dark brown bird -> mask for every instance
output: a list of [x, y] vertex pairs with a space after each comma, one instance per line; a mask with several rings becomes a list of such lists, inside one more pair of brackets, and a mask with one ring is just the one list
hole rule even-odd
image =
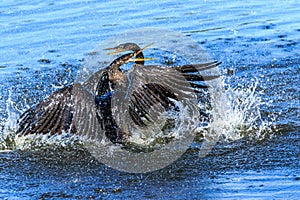
[[[145, 48], [142, 49], [137, 45], [133, 43], [126, 43], [113, 48], [108, 49], [116, 52], [133, 51], [117, 58], [106, 68], [96, 73], [88, 80], [82, 84], [74, 84], [53, 93], [48, 98], [31, 108], [21, 115], [18, 121], [19, 127], [17, 131], [17, 136], [24, 136], [32, 134], [52, 135], [66, 133], [75, 134], [92, 140], [101, 138], [104, 134], [114, 143], [125, 143], [131, 135], [132, 129], [131, 125], [143, 128], [156, 121], [156, 113], [163, 110], [174, 109], [179, 109], [173, 101], [187, 100], [187, 102], [203, 89], [207, 88], [206, 81], [216, 78], [220, 76], [203, 76], [198, 72], [216, 67], [221, 63], [215, 62], [178, 66], [166, 68], [165, 66], [153, 65], [144, 66], [144, 56], [142, 52]], [[128, 72], [123, 72], [119, 67], [129, 62], [136, 62]]]

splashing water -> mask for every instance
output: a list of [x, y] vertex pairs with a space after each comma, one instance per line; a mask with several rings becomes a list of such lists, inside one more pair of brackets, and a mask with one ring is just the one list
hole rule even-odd
[[3, 133], [0, 136], [0, 150], [8, 150], [15, 149], [16, 147], [15, 140], [14, 140], [17, 123], [17, 120], [19, 116], [20, 111], [15, 108], [14, 103], [11, 97], [12, 96], [12, 92], [10, 89], [9, 92], [8, 98], [6, 101], [6, 110], [8, 117], [5, 124]]
[[[196, 131], [197, 132], [201, 133], [206, 141], [215, 142], [221, 138], [222, 138], [228, 141], [237, 140], [245, 137], [257, 139], [264, 139], [265, 135], [270, 132], [273, 125], [274, 119], [267, 120], [262, 118], [260, 107], [268, 103], [263, 102], [257, 90], [259, 84], [258, 81], [247, 87], [233, 87], [228, 84], [223, 83], [226, 88], [223, 93], [219, 94], [219, 95], [223, 96], [222, 101], [218, 101], [218, 105], [214, 105], [214, 109], [210, 110], [210, 115], [215, 116], [213, 121], [205, 126], [198, 127]], [[21, 147], [14, 141], [15, 133], [17, 126], [17, 120], [21, 112], [14, 107], [14, 103], [11, 98], [11, 92], [6, 102], [8, 117], [5, 126], [4, 131], [1, 136], [0, 145], [0, 149], [12, 149]], [[70, 138], [66, 135], [60, 137], [56, 136], [52, 136], [52, 142], [53, 144], [63, 145], [63, 138]], [[44, 140], [50, 143], [51, 140], [49, 136], [44, 136]], [[17, 142], [21, 144], [25, 142]], [[36, 136], [35, 140], [37, 140]]]
[[[199, 104], [199, 109], [208, 108], [207, 110], [212, 120], [204, 125], [200, 122], [201, 126], [197, 128], [195, 132], [203, 135], [204, 141], [201, 147], [200, 157], [206, 156], [214, 146], [220, 139], [228, 141], [233, 140], [237, 140], [245, 137], [248, 138], [263, 139], [267, 133], [271, 131], [272, 122], [275, 119], [265, 119], [261, 115], [261, 106], [267, 104], [261, 100], [260, 93], [256, 90], [259, 84], [256, 80], [251, 86], [240, 86], [234, 87], [229, 84], [225, 84], [225, 80], [221, 77], [207, 83], [210, 87], [209, 92], [211, 96], [211, 105], [207, 105]], [[0, 149], [30, 148], [31, 145], [24, 145], [28, 141], [21, 141], [22, 139], [15, 140], [15, 134], [17, 126], [17, 121], [20, 111], [13, 107], [14, 103], [11, 98], [11, 91], [6, 103], [8, 116], [5, 128], [0, 141]], [[43, 144], [46, 140], [47, 145], [51, 144], [63, 146], [71, 144], [77, 144], [78, 138], [74, 139], [69, 133], [59, 136], [55, 135], [51, 136], [46, 135], [39, 137], [26, 138], [26, 140], [35, 140], [35, 143]], [[182, 52], [176, 50], [170, 55], [172, 60], [174, 60], [174, 55], [179, 58], [180, 53], [184, 52], [186, 54], [183, 57], [190, 61], [198, 62], [210, 60], [203, 50], [201, 54], [203, 57], [197, 60], [195, 56], [197, 53], [198, 57], [200, 47], [195, 47], [194, 43], [187, 45], [190, 49], [183, 49]], [[81, 82], [89, 76], [85, 74], [86, 69], [91, 70], [86, 72], [91, 74], [96, 70], [96, 66], [107, 66], [107, 60], [102, 61], [91, 56], [88, 60], [87, 65], [83, 67], [82, 75], [77, 82]], [[161, 43], [162, 49], [166, 50], [171, 49], [177, 49], [169, 45], [176, 45], [167, 41]], [[178, 40], [184, 43], [186, 41], [176, 35], [172, 38]], [[180, 127], [178, 131], [169, 135], [177, 137], [179, 135]], [[146, 145], [154, 140], [152, 137], [150, 140], [145, 140]], [[120, 37], [120, 39], [114, 42], [121, 43], [124, 37]], [[106, 44], [113, 45], [112, 41], [107, 41]], [[140, 138], [132, 138], [132, 141], [138, 141]], [[153, 41], [144, 41], [145, 45]], [[94, 54], [99, 56], [103, 58], [102, 54]], [[139, 31], [136, 37], [140, 37]], [[136, 41], [136, 38], [132, 38], [132, 41]], [[187, 116], [183, 114], [179, 117]], [[129, 34], [134, 37], [135, 34]], [[147, 37], [154, 38], [157, 36]], [[95, 64], [95, 59], [98, 62]], [[180, 44], [176, 44], [181, 47]], [[216, 69], [218, 74], [218, 69]]]
[[226, 141], [230, 141], [237, 140], [243, 138], [254, 139], [261, 140], [265, 138], [267, 133], [270, 133], [274, 127], [275, 118], [272, 116], [263, 117], [261, 109], [263, 105], [268, 105], [268, 103], [263, 101], [261, 97], [263, 93], [258, 91], [259, 83], [257, 79], [249, 85], [245, 86], [233, 86], [227, 83], [225, 83], [225, 79], [221, 79], [222, 83], [225, 89], [220, 96], [222, 100], [216, 101], [214, 108], [210, 113], [211, 115], [215, 116], [213, 121], [208, 125], [209, 131], [201, 128], [199, 128], [199, 131], [203, 131], [202, 133], [205, 139], [210, 140], [212, 136], [211, 132], [215, 132], [217, 135], [217, 137], [222, 137]]
[[219, 140], [222, 140], [226, 142], [247, 138], [249, 140], [261, 140], [265, 139], [267, 135], [271, 135], [272, 131], [276, 129], [275, 124], [275, 116], [269, 116], [266, 117], [262, 116], [262, 106], [269, 104], [263, 101], [261, 97], [263, 93], [258, 91], [259, 83], [256, 79], [252, 84], [245, 86], [233, 86], [225, 82], [225, 77], [219, 78], [219, 82], [223, 87], [222, 92], [214, 91], [213, 95], [215, 98], [213, 109], [209, 112], [213, 119], [207, 126], [198, 127], [197, 132], [203, 136], [203, 143], [200, 148], [199, 157], [205, 157], [212, 149]]
[[267, 127], [267, 123], [262, 118], [260, 110], [260, 107], [265, 104], [262, 100], [258, 95], [256, 90], [259, 82], [254, 82], [253, 85], [248, 86], [248, 88], [232, 88], [230, 87], [225, 91], [228, 96], [228, 100], [227, 100], [230, 104], [230, 109], [225, 112], [224, 119], [221, 121], [225, 122], [223, 130], [229, 131], [229, 133], [225, 134], [226, 139], [231, 140], [236, 140], [245, 137], [253, 138], [259, 139], [265, 137], [263, 132]]

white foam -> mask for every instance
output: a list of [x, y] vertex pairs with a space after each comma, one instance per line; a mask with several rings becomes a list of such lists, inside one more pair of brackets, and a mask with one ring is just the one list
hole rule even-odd
[[203, 133], [205, 140], [212, 140], [214, 137], [219, 139], [223, 138], [228, 141], [238, 140], [245, 137], [253, 139], [264, 139], [266, 131], [268, 131], [272, 125], [273, 119], [264, 119], [261, 115], [261, 106], [266, 105], [263, 101], [260, 96], [261, 94], [257, 91], [258, 85], [258, 81], [254, 81], [251, 83], [247, 84], [247, 87], [242, 87], [238, 86], [234, 87], [224, 83], [222, 79], [222, 83], [226, 89], [220, 94], [217, 96], [221, 99], [214, 101], [213, 109], [211, 110], [211, 114], [213, 117], [212, 121], [209, 125], [209, 131], [205, 131], [199, 126], [198, 131]]

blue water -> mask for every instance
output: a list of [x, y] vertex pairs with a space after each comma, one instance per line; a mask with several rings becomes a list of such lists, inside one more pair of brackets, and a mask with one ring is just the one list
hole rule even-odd
[[176, 162], [164, 169], [146, 174], [130, 174], [116, 171], [100, 163], [86, 152], [79, 150], [46, 149], [39, 151], [12, 151], [0, 153], [0, 199], [98, 199], [102, 198], [115, 199], [119, 198], [150, 199], [204, 199], [211, 198], [216, 199], [285, 198], [296, 199], [300, 197], [300, 126], [299, 122], [300, 48], [300, 1], [295, 1], [225, 1], [143, 1], [54, 1], [50, 2], [40, 1], [11, 1], [5, 0], [0, 3], [0, 125], [2, 135], [9, 116], [7, 99], [11, 99], [14, 108], [22, 112], [32, 105], [45, 98], [54, 91], [72, 83], [78, 70], [89, 53], [103, 41], [110, 37], [129, 30], [148, 27], [165, 28], [180, 32], [198, 42], [214, 59], [222, 62], [220, 70], [229, 86], [245, 89], [254, 83], [258, 83], [256, 94], [266, 103], [260, 107], [263, 118], [275, 117], [274, 127], [260, 140], [250, 140], [246, 138], [234, 141], [220, 141], [210, 154], [204, 158], [199, 158], [197, 144], [192, 147]]

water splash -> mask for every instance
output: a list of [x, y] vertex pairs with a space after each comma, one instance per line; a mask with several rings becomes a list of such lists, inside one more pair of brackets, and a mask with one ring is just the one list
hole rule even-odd
[[227, 100], [230, 104], [231, 109], [226, 112], [222, 121], [226, 122], [224, 125], [224, 130], [229, 131], [225, 134], [226, 140], [236, 140], [244, 137], [258, 139], [263, 139], [265, 136], [265, 130], [269, 128], [270, 122], [266, 121], [262, 116], [261, 112], [261, 107], [267, 103], [263, 102], [257, 90], [259, 82], [255, 81], [247, 87], [241, 88], [237, 87], [237, 88], [230, 87], [225, 91], [227, 95], [228, 99]]
[[224, 77], [220, 83], [222, 84], [224, 89], [222, 93], [217, 95], [221, 99], [215, 101], [214, 108], [209, 112], [214, 117], [210, 124], [206, 127], [199, 127], [197, 131], [201, 133], [204, 137], [204, 141], [211, 144], [203, 144], [203, 150], [206, 153], [200, 153], [202, 157], [206, 155], [220, 139], [228, 142], [245, 138], [249, 140], [262, 140], [272, 133], [275, 128], [275, 116], [263, 116], [263, 111], [262, 107], [268, 105], [268, 102], [264, 102], [262, 99], [263, 92], [259, 91], [259, 80], [254, 80], [246, 85], [241, 85], [233, 86], [225, 82]]
[[[255, 80], [246, 86], [242, 85], [233, 86], [225, 82], [224, 77], [219, 80], [225, 89], [220, 93], [217, 94], [219, 100], [214, 104], [214, 108], [210, 111], [210, 115], [214, 116], [213, 120], [205, 125], [202, 125], [195, 130], [204, 137], [204, 142], [202, 145], [202, 152], [204, 148], [206, 151], [201, 153], [203, 158], [213, 147], [218, 140], [222, 139], [226, 141], [231, 141], [243, 138], [262, 140], [273, 130], [275, 119], [271, 116], [262, 116], [262, 107], [268, 104], [267, 102], [263, 102], [262, 98], [263, 92], [258, 91], [259, 85], [259, 81]], [[9, 95], [6, 104], [6, 111], [8, 115], [3, 133], [0, 139], [0, 149], [4, 150], [20, 148], [25, 149], [32, 148], [33, 146], [38, 147], [56, 144], [62, 146], [69, 146], [78, 142], [78, 138], [72, 138], [70, 134], [67, 133], [58, 137], [57, 135], [51, 136], [45, 135], [40, 137], [34, 136], [35, 137], [19, 138], [16, 140], [15, 135], [17, 124], [17, 119], [22, 111], [17, 110], [14, 105], [15, 103], [11, 97], [11, 91], [9, 91]], [[177, 132], [170, 135], [178, 137], [178, 133]], [[203, 109], [203, 104], [197, 105]], [[136, 138], [132, 138], [134, 141]]]
[[[225, 80], [221, 78], [211, 81], [207, 81], [210, 88], [209, 94], [211, 95], [211, 105], [207, 105], [199, 104], [199, 109], [207, 111], [211, 118], [210, 122], [199, 122], [199, 127], [195, 130], [205, 137], [202, 146], [202, 156], [206, 155], [221, 138], [227, 141], [240, 139], [245, 137], [249, 138], [262, 139], [265, 137], [266, 133], [270, 132], [273, 119], [267, 119], [262, 115], [261, 107], [266, 104], [261, 98], [262, 94], [258, 92], [259, 82], [256, 80], [246, 86], [239, 85], [235, 87], [229, 84], [225, 84]], [[162, 37], [160, 42], [158, 48], [152, 50], [162, 49], [163, 63], [167, 63], [164, 57], [171, 57], [172, 62], [177, 62], [181, 57], [187, 59], [182, 61], [183, 63], [199, 63], [211, 61], [207, 53], [195, 42], [184, 36], [171, 32], [165, 32], [171, 37], [167, 38], [162, 34], [156, 34], [161, 32], [150, 30], [142, 30], [142, 33], [148, 35], [143, 43], [148, 44], [153, 43], [153, 39], [157, 40]], [[103, 51], [103, 47], [109, 47], [115, 44], [123, 43], [127, 41], [139, 41], [141, 36], [141, 31], [135, 31], [132, 33], [125, 33], [125, 36], [121, 35], [116, 39], [106, 41], [95, 50], [96, 54], [89, 56], [82, 70], [79, 74], [77, 82], [82, 82], [88, 78], [92, 74], [99, 69], [99, 66], [107, 66], [109, 62], [106, 60], [112, 60], [106, 54], [107, 52]], [[14, 139], [15, 135], [17, 121], [20, 111], [14, 108], [10, 92], [7, 102], [7, 109], [8, 117], [4, 132], [0, 141], [0, 148], [4, 149], [20, 147], [20, 143], [24, 143], [20, 139], [16, 142]], [[67, 133], [61, 137], [45, 135], [41, 137], [27, 138], [29, 140], [37, 140], [36, 144], [47, 142], [58, 144], [70, 144], [69, 139], [73, 138]], [[212, 69], [208, 72], [203, 72], [203, 76], [219, 74], [219, 69]], [[147, 144], [152, 142], [153, 138], [149, 140], [142, 141]], [[172, 53], [166, 54], [170, 49], [175, 50]], [[242, 81], [244, 84], [250, 81]], [[152, 54], [158, 56], [155, 52]]]
[[12, 92], [10, 89], [9, 92], [8, 98], [6, 102], [6, 112], [8, 116], [7, 120], [6, 120], [3, 132], [0, 136], [0, 150], [11, 150], [16, 148], [15, 140], [14, 140], [17, 124], [17, 120], [20, 114], [20, 111], [13, 105], [15, 104], [13, 100], [12, 99]]

